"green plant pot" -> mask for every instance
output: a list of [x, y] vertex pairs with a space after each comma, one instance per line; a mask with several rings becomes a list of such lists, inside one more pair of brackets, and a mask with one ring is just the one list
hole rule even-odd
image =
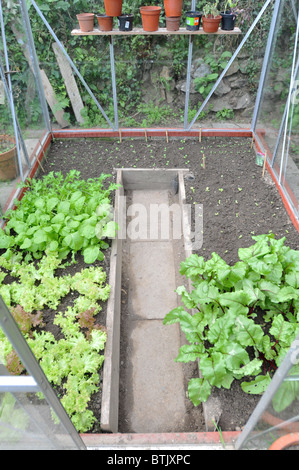
[[199, 30], [200, 25], [202, 16], [202, 13], [197, 11], [190, 11], [186, 13], [186, 29], [189, 30]]

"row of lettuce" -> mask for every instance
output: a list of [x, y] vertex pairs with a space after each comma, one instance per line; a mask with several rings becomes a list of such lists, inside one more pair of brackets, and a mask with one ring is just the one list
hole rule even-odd
[[[72, 170], [65, 176], [60, 172], [52, 172], [40, 179], [32, 179], [25, 184], [25, 193], [21, 201], [17, 201], [15, 209], [6, 214], [7, 222], [0, 234], [0, 294], [11, 312], [51, 384], [57, 391], [62, 403], [78, 432], [91, 431], [97, 419], [89, 406], [92, 395], [100, 390], [100, 369], [104, 360], [104, 350], [107, 336], [105, 325], [97, 324], [96, 317], [109, 298], [110, 290], [103, 264], [111, 240], [115, 235], [117, 227], [113, 219], [113, 194], [118, 185], [109, 181], [110, 175], [103, 174], [98, 178], [82, 179], [78, 171]], [[4, 333], [0, 330], [0, 359], [12, 374], [20, 375], [26, 372], [20, 360]], [[53, 323], [60, 333], [56, 336], [46, 328], [43, 316], [44, 309], [51, 309], [54, 318]], [[82, 256], [85, 266], [73, 275], [63, 272], [65, 268], [77, 262], [77, 256]], [[61, 301], [66, 298], [70, 299], [66, 308], [60, 309]]]

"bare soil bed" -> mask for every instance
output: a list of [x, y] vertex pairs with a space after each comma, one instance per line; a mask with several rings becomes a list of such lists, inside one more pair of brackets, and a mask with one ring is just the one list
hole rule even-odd
[[[272, 232], [279, 238], [286, 237], [286, 244], [294, 249], [298, 249], [299, 238], [298, 233], [288, 216], [279, 194], [269, 175], [262, 179], [262, 168], [256, 165], [254, 152], [251, 148], [251, 138], [238, 138], [207, 137], [200, 144], [197, 139], [169, 139], [168, 143], [163, 139], [156, 138], [146, 141], [142, 139], [123, 139], [121, 143], [117, 140], [91, 139], [56, 139], [42, 164], [45, 174], [40, 170], [38, 178], [51, 171], [60, 171], [65, 174], [72, 169], [80, 171], [83, 178], [97, 177], [102, 173], [111, 174], [114, 179], [117, 168], [187, 168], [194, 176], [194, 180], [186, 182], [187, 204], [203, 204], [203, 243], [198, 253], [208, 259], [212, 252], [217, 252], [228, 264], [234, 264], [238, 259], [238, 248], [250, 246], [253, 242], [252, 236]], [[217, 391], [223, 405], [223, 412], [219, 422], [221, 429], [225, 431], [240, 429], [246, 423], [260, 397], [246, 395], [235, 380], [231, 390]], [[91, 407], [100, 421], [101, 395], [99, 391], [92, 400]], [[84, 267], [83, 259], [77, 257], [78, 263], [67, 268], [70, 272]], [[51, 312], [44, 312], [47, 328], [51, 328]], [[106, 254], [104, 269], [109, 272], [109, 250]], [[105, 308], [97, 322], [105, 325]], [[203, 153], [205, 157], [205, 168], [202, 167]], [[101, 432], [96, 425], [92, 432]], [[69, 299], [64, 299], [66, 306]], [[193, 429], [197, 431], [205, 429]]]

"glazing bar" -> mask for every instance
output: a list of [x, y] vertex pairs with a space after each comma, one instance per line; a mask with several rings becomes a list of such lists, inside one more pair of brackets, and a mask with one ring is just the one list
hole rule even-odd
[[114, 112], [115, 128], [117, 131], [119, 127], [118, 122], [118, 107], [117, 98], [116, 81], [115, 70], [114, 49], [114, 45], [112, 36], [110, 36], [109, 38], [110, 58], [111, 70], [112, 84], [113, 98]]
[[[187, 66], [187, 71], [186, 90], [185, 101], [184, 122], [184, 128], [186, 131], [188, 124], [189, 101], [190, 95], [191, 73], [192, 60], [193, 46], [193, 37], [189, 35], [188, 61]], [[195, 11], [196, 7], [196, 0], [192, 0], [191, 3], [191, 11]]]
[[0, 393], [4, 393], [8, 392], [13, 393], [35, 393], [40, 391], [38, 385], [32, 376], [0, 376]]
[[249, 29], [245, 36], [228, 63], [226, 67], [221, 74], [214, 85], [209, 94], [201, 106], [196, 115], [189, 126], [187, 130], [190, 130], [193, 125], [202, 111], [205, 107], [214, 92], [217, 88], [223, 78], [240, 51], [243, 47], [247, 40], [262, 16], [264, 12], [273, 0], [267, 0], [253, 23]]
[[192, 60], [193, 44], [193, 36], [189, 36], [189, 41], [188, 57], [187, 72], [186, 89], [185, 102], [184, 123], [184, 129], [186, 130], [188, 126], [188, 121], [189, 101], [190, 93], [191, 73]]
[[0, 295], [0, 326], [15, 350], [26, 370], [35, 380], [48, 403], [56, 414], [67, 433], [73, 441], [77, 448], [84, 451], [86, 448], [83, 442], [57, 396], [47, 379], [47, 378], [36, 359], [32, 351], [21, 332], [3, 300]]

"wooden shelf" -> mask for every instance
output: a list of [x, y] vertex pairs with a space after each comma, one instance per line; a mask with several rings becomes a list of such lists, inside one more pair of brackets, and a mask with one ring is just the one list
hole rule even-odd
[[202, 28], [196, 31], [190, 31], [185, 28], [181, 28], [177, 31], [169, 31], [165, 28], [160, 28], [156, 31], [151, 32], [145, 31], [141, 28], [135, 28], [131, 31], [124, 32], [117, 29], [113, 29], [112, 31], [101, 31], [96, 28], [92, 31], [88, 32], [83, 32], [79, 29], [72, 30], [71, 34], [74, 36], [81, 36], [85, 35], [98, 36], [117, 36], [146, 35], [204, 35], [208, 34], [225, 35], [234, 35], [241, 34], [241, 30], [239, 28], [235, 28], [231, 31], [226, 31], [219, 28], [216, 33], [208, 33], [204, 32]]

